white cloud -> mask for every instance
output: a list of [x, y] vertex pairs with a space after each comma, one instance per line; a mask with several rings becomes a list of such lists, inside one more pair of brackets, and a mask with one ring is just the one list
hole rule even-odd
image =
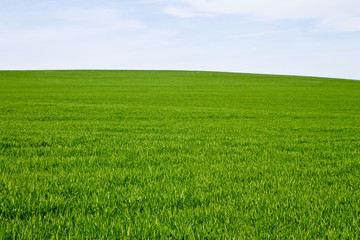
[[52, 14], [59, 19], [63, 25], [67, 25], [87, 27], [94, 27], [103, 29], [108, 30], [118, 30], [116, 29], [125, 30], [136, 30], [145, 28], [145, 25], [139, 21], [131, 19], [125, 19], [121, 18], [121, 13], [116, 10], [108, 8], [85, 9], [79, 8], [75, 8], [62, 11], [57, 11]]
[[165, 12], [172, 15], [180, 17], [187, 18], [199, 16], [212, 16], [212, 14], [208, 13], [201, 12], [189, 7], [170, 6], [169, 6], [165, 8]]
[[160, 66], [174, 55], [173, 37], [175, 33], [171, 31], [151, 28], [139, 20], [126, 18], [118, 10], [106, 8], [69, 8], [71, 9], [51, 11], [42, 14], [41, 18], [48, 20], [31, 24], [4, 24], [0, 23], [0, 69], [43, 69], [104, 68], [122, 69], [145, 68], [155, 68], [156, 64]]
[[327, 30], [352, 31], [360, 31], [360, 0], [253, 0], [249, 1], [239, 0], [178, 0], [176, 4], [169, 2], [169, 5], [164, 10], [165, 12], [176, 16], [183, 17], [203, 16], [227, 14], [241, 14], [250, 18], [265, 21], [272, 21], [288, 19], [294, 20], [309, 19], [313, 19], [318, 21], [320, 27]]
[[50, 24], [45, 22], [40, 25], [39, 24], [21, 27], [9, 25], [4, 25], [0, 30], [1, 35], [0, 42], [2, 47], [9, 45], [20, 44], [36, 41], [51, 41], [55, 42], [71, 40], [77, 40], [81, 39], [85, 40], [94, 37], [102, 37], [113, 34], [118, 34], [122, 32], [128, 35], [132, 32], [141, 32], [147, 28], [145, 24], [137, 20], [131, 19], [123, 19], [118, 11], [106, 8], [94, 9], [89, 9], [74, 8], [66, 10], [50, 12], [51, 18]]

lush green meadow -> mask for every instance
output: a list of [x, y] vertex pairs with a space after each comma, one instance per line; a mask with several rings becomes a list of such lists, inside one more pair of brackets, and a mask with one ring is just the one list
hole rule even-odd
[[305, 77], [205, 72], [159, 71], [0, 71], [0, 239], [135, 239], [139, 238], [190, 239], [265, 239], [309, 239], [328, 238], [360, 239], [360, 81]]

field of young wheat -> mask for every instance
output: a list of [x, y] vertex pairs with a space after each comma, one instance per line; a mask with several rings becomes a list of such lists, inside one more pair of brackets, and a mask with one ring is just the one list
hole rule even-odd
[[187, 239], [290, 238], [305, 239], [328, 238], [358, 239], [360, 233], [360, 81], [306, 77], [226, 73], [171, 71], [0, 71], [0, 239], [133, 239], [142, 238]]

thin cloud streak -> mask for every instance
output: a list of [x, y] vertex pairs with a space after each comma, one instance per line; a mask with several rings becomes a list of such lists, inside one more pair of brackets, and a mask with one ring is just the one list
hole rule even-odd
[[250, 1], [228, 0], [178, 0], [176, 4], [169, 2], [170, 5], [164, 7], [164, 12], [175, 16], [182, 17], [211, 16], [230, 14], [241, 14], [251, 19], [262, 21], [293, 20], [313, 19], [317, 21], [319, 27], [324, 30], [341, 31], [360, 31], [360, 1], [356, 0], [295, 0], [291, 1], [285, 0], [254, 0]]

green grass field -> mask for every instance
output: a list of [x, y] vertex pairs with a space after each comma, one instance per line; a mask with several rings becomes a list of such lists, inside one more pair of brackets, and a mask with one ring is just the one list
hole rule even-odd
[[360, 239], [360, 81], [305, 77], [227, 73], [167, 71], [0, 71], [0, 239], [158, 239], [293, 239]]

